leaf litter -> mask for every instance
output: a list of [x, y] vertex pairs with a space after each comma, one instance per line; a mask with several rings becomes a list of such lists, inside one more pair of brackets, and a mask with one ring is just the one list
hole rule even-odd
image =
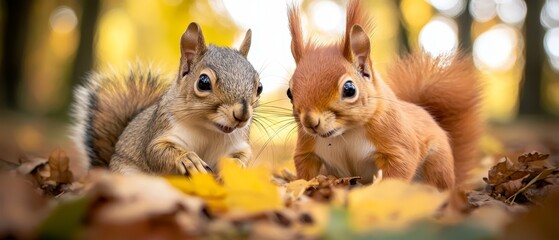
[[546, 161], [549, 155], [532, 152], [523, 154], [514, 160], [503, 158], [488, 170], [485, 189], [466, 192], [457, 189], [441, 192], [432, 187], [418, 183], [407, 183], [392, 179], [383, 179], [381, 170], [377, 173], [372, 184], [364, 186], [359, 183], [360, 176], [344, 178], [321, 175], [309, 180], [297, 179], [292, 170], [282, 169], [274, 173], [265, 168], [243, 168], [225, 158], [222, 162], [220, 175], [194, 174], [188, 178], [183, 176], [123, 176], [99, 169], [91, 170], [85, 179], [76, 179], [69, 167], [70, 158], [61, 150], [55, 150], [48, 158], [22, 157], [17, 165], [3, 164], [11, 169], [0, 175], [0, 238], [54, 238], [58, 239], [79, 238], [89, 239], [116, 238], [184, 238], [323, 239], [356, 238], [379, 239], [391, 238], [438, 239], [456, 238], [465, 239], [491, 239], [525, 232], [537, 236], [548, 236], [550, 229], [545, 221], [558, 217], [557, 204], [549, 199], [559, 199], [558, 168]]

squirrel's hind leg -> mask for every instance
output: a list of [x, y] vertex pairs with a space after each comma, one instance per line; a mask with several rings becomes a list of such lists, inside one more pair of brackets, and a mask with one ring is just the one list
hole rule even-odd
[[452, 188], [455, 184], [455, 175], [453, 163], [454, 161], [450, 145], [446, 142], [447, 143], [440, 143], [435, 145], [426, 158], [423, 163], [417, 175], [421, 177], [421, 181], [437, 187], [438, 189], [443, 190]]

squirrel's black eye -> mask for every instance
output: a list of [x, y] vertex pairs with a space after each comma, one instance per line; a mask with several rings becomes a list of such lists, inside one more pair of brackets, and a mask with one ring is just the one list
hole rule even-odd
[[209, 91], [212, 89], [210, 77], [209, 76], [205, 74], [201, 74], [197, 83], [197, 86], [198, 90], [203, 91]]
[[291, 94], [290, 88], [288, 88], [287, 93], [286, 93], [289, 99], [292, 100], [293, 96], [292, 98], [292, 92]]
[[345, 98], [350, 98], [355, 96], [356, 92], [356, 88], [353, 82], [352, 81], [348, 81], [344, 83], [342, 93], [342, 97]]
[[257, 90], [257, 96], [260, 96], [261, 92], [262, 94], [263, 88], [262, 83], [259, 83]]

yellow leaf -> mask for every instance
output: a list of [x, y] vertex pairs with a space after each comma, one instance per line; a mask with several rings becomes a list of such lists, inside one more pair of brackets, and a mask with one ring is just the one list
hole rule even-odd
[[282, 208], [282, 202], [277, 187], [270, 182], [271, 177], [269, 171], [264, 168], [256, 168], [244, 169], [232, 160], [226, 158], [221, 160], [220, 169], [226, 193], [225, 203], [229, 210], [239, 210], [248, 213], [255, 213], [263, 211], [276, 210]]
[[412, 184], [393, 179], [386, 179], [377, 184], [358, 189], [353, 190], [349, 193], [348, 200], [348, 208], [350, 215], [350, 220], [356, 231], [366, 231], [372, 228], [398, 228], [405, 227], [406, 225], [422, 218], [433, 216], [437, 210], [446, 198], [446, 193], [441, 193], [433, 187], [420, 184]]
[[187, 194], [194, 195], [203, 198], [207, 203], [209, 208], [214, 211], [222, 211], [226, 209], [225, 202], [225, 197], [226, 195], [225, 190], [222, 186], [217, 183], [212, 175], [208, 174], [195, 173], [191, 175], [190, 179], [183, 176], [165, 176], [165, 179], [173, 186], [178, 189]]
[[318, 179], [314, 178], [310, 181], [308, 181], [303, 179], [299, 179], [285, 184], [287, 194], [292, 194], [293, 197], [296, 198], [300, 197], [305, 191], [307, 189], [314, 186], [319, 186]]

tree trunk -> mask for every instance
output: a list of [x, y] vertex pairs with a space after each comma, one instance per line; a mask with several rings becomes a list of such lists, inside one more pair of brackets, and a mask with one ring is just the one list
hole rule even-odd
[[4, 107], [15, 110], [19, 107], [18, 96], [21, 80], [22, 82], [22, 69], [28, 32], [28, 23], [32, 1], [30, 0], [5, 0], [3, 3], [4, 24], [3, 29], [2, 63], [0, 67], [0, 82], [3, 84], [0, 87], [0, 104]]
[[527, 7], [527, 13], [525, 25], [525, 43], [526, 61], [524, 75], [520, 91], [519, 115], [532, 115], [541, 116], [546, 114], [542, 106], [543, 95], [542, 94], [542, 75], [544, 59], [544, 51], [543, 46], [544, 30], [540, 23], [540, 14], [545, 0], [531, 0], [526, 1]]
[[405, 53], [410, 53], [411, 51], [409, 43], [408, 34], [407, 30], [404, 25], [405, 23], [401, 9], [400, 5], [402, 0], [398, 0], [397, 3], [399, 18], [398, 32], [399, 32], [398, 36], [399, 42], [399, 51], [400, 55], [407, 54]]
[[465, 1], [466, 6], [465, 9], [458, 18], [458, 22], [459, 34], [460, 46], [459, 44], [461, 50], [467, 52], [471, 52], [472, 48], [471, 34], [472, 22], [472, 18], [468, 10], [470, 1], [466, 0], [468, 1]]

